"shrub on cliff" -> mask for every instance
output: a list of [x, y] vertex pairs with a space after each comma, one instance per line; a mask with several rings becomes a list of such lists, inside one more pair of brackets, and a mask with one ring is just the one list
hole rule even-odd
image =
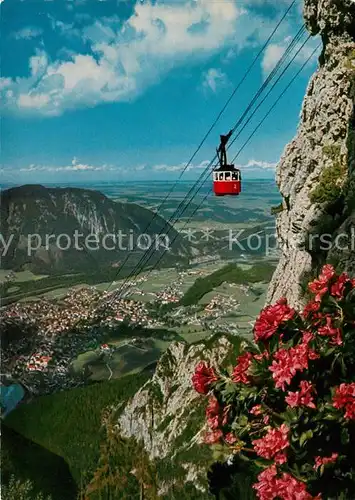
[[355, 498], [355, 284], [345, 273], [338, 276], [331, 265], [325, 265], [320, 276], [308, 286], [313, 297], [302, 313], [298, 313], [283, 300], [265, 308], [255, 323], [254, 332], [255, 347], [247, 349], [238, 356], [236, 366], [226, 370], [200, 362], [191, 381], [198, 392], [210, 396], [206, 412], [208, 430], [204, 440], [213, 446], [220, 456], [229, 457], [229, 462], [249, 464], [256, 477], [253, 489], [259, 500], [276, 500], [346, 499]]
[[323, 147], [323, 152], [328, 159], [332, 162], [332, 166], [327, 166], [322, 172], [320, 176], [318, 185], [310, 192], [310, 200], [314, 203], [334, 203], [341, 197], [346, 179], [347, 175], [347, 166], [341, 156], [341, 148], [336, 145], [332, 145]]

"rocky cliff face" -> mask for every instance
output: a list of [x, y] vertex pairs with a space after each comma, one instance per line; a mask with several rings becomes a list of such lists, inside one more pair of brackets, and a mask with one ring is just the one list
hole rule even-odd
[[151, 211], [135, 204], [114, 202], [98, 191], [74, 188], [48, 188], [38, 185], [28, 185], [6, 190], [1, 194], [0, 215], [2, 243], [6, 242], [7, 248], [1, 249], [1, 268], [19, 269], [25, 265], [34, 272], [43, 273], [80, 271], [93, 272], [104, 267], [119, 266], [120, 261], [125, 258], [128, 252], [134, 254], [126, 264], [133, 266], [147, 248], [151, 248], [155, 260], [164, 250], [165, 244], [176, 240], [166, 255], [173, 259], [190, 257], [190, 251], [184, 241], [168, 223], [157, 215], [154, 220]]
[[303, 301], [303, 284], [324, 262], [330, 262], [352, 274], [355, 270], [355, 115], [354, 107], [355, 93], [355, 2], [351, 0], [305, 0], [304, 15], [308, 29], [314, 35], [319, 34], [322, 38], [324, 47], [317, 72], [310, 82], [304, 101], [298, 134], [287, 147], [277, 169], [277, 180], [283, 199], [283, 210], [277, 217], [277, 232], [281, 254], [281, 258], [268, 292], [268, 302], [272, 302], [285, 295], [293, 306], [300, 307]]
[[204, 430], [206, 399], [195, 392], [190, 381], [197, 363], [201, 360], [206, 360], [214, 366], [220, 366], [232, 359], [236, 361], [234, 351], [238, 348], [239, 340], [221, 336], [190, 346], [184, 343], [173, 342], [160, 360], [154, 375], [136, 394], [120, 415], [116, 428], [122, 437], [134, 437], [137, 441], [142, 443], [150, 458], [156, 465], [159, 486], [162, 494], [168, 494], [170, 487], [180, 485], [184, 490], [189, 481], [198, 491], [207, 491], [206, 464], [212, 461], [211, 451], [208, 446], [201, 446]]

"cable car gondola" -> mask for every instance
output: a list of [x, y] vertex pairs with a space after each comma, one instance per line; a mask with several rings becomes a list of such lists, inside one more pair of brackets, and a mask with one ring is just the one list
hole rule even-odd
[[233, 133], [232, 130], [226, 135], [221, 135], [220, 138], [221, 142], [219, 147], [217, 150], [217, 154], [219, 161], [219, 167], [213, 170], [213, 188], [215, 196], [239, 195], [241, 191], [241, 175], [240, 170], [234, 167], [234, 165], [228, 165], [226, 147], [228, 141]]

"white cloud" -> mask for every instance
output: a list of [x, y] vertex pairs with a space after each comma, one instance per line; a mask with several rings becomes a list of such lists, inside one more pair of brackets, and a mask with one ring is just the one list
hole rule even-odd
[[[195, 165], [188, 165], [184, 163], [172, 165], [162, 164], [150, 166], [144, 165], [140, 165], [128, 167], [123, 167], [105, 163], [97, 165], [90, 163], [81, 162], [75, 156], [69, 164], [59, 165], [51, 165], [31, 164], [18, 169], [8, 167], [0, 169], [0, 174], [9, 180], [20, 179], [24, 176], [34, 175], [36, 179], [43, 174], [76, 174], [82, 176], [92, 175], [96, 172], [106, 177], [112, 175], [116, 177], [130, 175], [135, 172], [147, 175], [158, 174], [177, 175], [181, 174], [184, 169], [187, 172], [195, 172], [198, 176], [208, 167], [212, 173], [212, 169], [209, 159]], [[235, 165], [242, 170], [252, 172], [260, 172], [264, 171], [274, 172], [277, 164], [258, 160], [251, 159], [245, 164]]]
[[[85, 52], [73, 54], [65, 50], [59, 52], [56, 60], [51, 61], [43, 50], [39, 50], [28, 61], [30, 76], [3, 80], [1, 98], [8, 112], [40, 114], [44, 116], [57, 116], [69, 109], [92, 106], [102, 103], [133, 100], [149, 86], [157, 82], [174, 67], [204, 59], [223, 50], [233, 49], [227, 59], [247, 45], [254, 46], [265, 40], [275, 25], [275, 20], [263, 18], [261, 12], [247, 12], [252, 4], [258, 4], [260, 0], [225, 0], [221, 1], [201, 0], [185, 0], [160, 3], [147, 0], [143, 2], [137, 2], [133, 14], [124, 22], [115, 16], [94, 21], [80, 29], [75, 25], [51, 18], [52, 28], [65, 37], [79, 36], [90, 49]], [[219, 85], [227, 83], [221, 69], [211, 68], [204, 77], [204, 87], [216, 91]], [[284, 49], [283, 42], [269, 47], [263, 62], [264, 71], [271, 67]], [[278, 36], [284, 38], [290, 27], [287, 20], [282, 26]], [[272, 0], [276, 8], [285, 8]]]
[[70, 24], [71, 23], [65, 23], [61, 21], [56, 19], [50, 15], [48, 15], [49, 21], [50, 19], [52, 29], [53, 31], [57, 31], [64, 36], [69, 38], [72, 37], [81, 37], [81, 31], [78, 29], [74, 27], [74, 23]]
[[19, 172], [33, 173], [38, 172], [76, 172], [99, 171], [123, 171], [124, 169], [110, 165], [105, 164], [97, 166], [78, 162], [78, 160], [74, 157], [70, 165], [58, 166], [48, 166], [38, 165], [32, 164], [26, 167], [19, 169]]
[[251, 159], [246, 164], [237, 166], [238, 168], [243, 169], [255, 169], [270, 170], [274, 171], [276, 169], [277, 163], [268, 162]]
[[266, 48], [263, 59], [262, 63], [262, 67], [264, 75], [268, 75], [274, 68], [279, 60], [285, 52], [286, 46], [282, 45], [272, 44]]
[[50, 97], [49, 95], [45, 94], [37, 94], [33, 95], [29, 94], [20, 94], [20, 95], [18, 99], [18, 105], [23, 108], [29, 108], [40, 109], [44, 107], [49, 103]]
[[176, 165], [171, 165], [163, 164], [155, 165], [152, 167], [153, 171], [174, 172], [181, 172], [184, 170], [187, 172], [198, 169], [204, 169], [210, 164], [210, 160], [206, 160], [196, 165], [190, 164], [188, 166], [186, 162]]
[[43, 32], [42, 29], [41, 29], [34, 27], [26, 27], [22, 29], [13, 33], [11, 36], [17, 40], [21, 40], [21, 39], [25, 40], [29, 40], [41, 36]]
[[174, 165], [158, 164], [160, 165], [155, 165], [153, 166], [153, 170], [159, 172], [159, 171], [164, 172], [171, 172], [182, 171], [184, 167], [184, 165], [183, 164], [179, 165]]
[[[263, 161], [251, 159], [245, 164], [236, 165], [237, 168], [244, 169], [249, 169], [276, 170], [277, 163]], [[173, 172], [182, 171], [186, 167], [186, 163], [175, 165], [168, 165], [164, 164], [158, 165], [153, 166], [153, 170], [156, 171]], [[186, 168], [186, 172], [187, 171], [202, 169], [206, 169], [210, 164], [210, 160], [205, 160], [200, 163], [196, 165], [190, 165]]]
[[[112, 23], [106, 25], [96, 22], [82, 31], [82, 38], [90, 43], [92, 53], [77, 54], [65, 59], [49, 60], [40, 76], [36, 67], [36, 58], [48, 59], [47, 55], [40, 51], [29, 60], [30, 76], [26, 78], [16, 78], [3, 84], [7, 91], [11, 90], [11, 96], [3, 92], [2, 98], [5, 106], [9, 111], [38, 113], [43, 115], [56, 116], [66, 110], [80, 106], [92, 106], [104, 102], [126, 101], [135, 97], [175, 66], [202, 57], [207, 57], [225, 47], [234, 45], [243, 46], [257, 24], [257, 19], [253, 20], [250, 27], [244, 22], [246, 11], [238, 7], [234, 0], [225, 0], [221, 2], [212, 2], [208, 0], [198, 0], [193, 2], [162, 4], [146, 2], [136, 4], [135, 12], [123, 25]], [[54, 28], [73, 34], [72, 26], [53, 20]]]
[[215, 93], [219, 88], [224, 87], [229, 83], [226, 74], [221, 71], [223, 70], [216, 68], [211, 68], [207, 71], [203, 75], [202, 87]]
[[[287, 36], [280, 42], [276, 44], [270, 44], [265, 51], [264, 56], [262, 62], [262, 67], [264, 75], [264, 78], [267, 78], [285, 52], [291, 41], [292, 41], [293, 37]], [[303, 44], [306, 38], [298, 42], [293, 49], [292, 53], [292, 57], [295, 56], [295, 62], [299, 64], [303, 64], [311, 55], [315, 48], [319, 44], [319, 39], [314, 39], [302, 47]], [[315, 54], [314, 56], [315, 60], [319, 54]], [[296, 55], [297, 51], [302, 48], [302, 50]]]
[[[152, 170], [157, 173], [176, 174], [180, 173], [186, 168], [186, 171], [187, 172], [198, 172], [198, 175], [208, 167], [212, 174], [212, 167], [209, 160], [206, 160], [196, 165], [189, 165], [187, 168], [186, 167], [186, 163], [176, 164], [178, 165], [172, 165], [162, 164], [153, 166]], [[259, 160], [251, 159], [245, 164], [234, 165], [238, 168], [245, 172], [252, 172], [256, 173], [267, 172], [273, 173], [276, 169], [277, 163], [263, 161]]]
[[0, 78], [0, 90], [5, 89], [11, 86], [12, 82], [11, 78]]

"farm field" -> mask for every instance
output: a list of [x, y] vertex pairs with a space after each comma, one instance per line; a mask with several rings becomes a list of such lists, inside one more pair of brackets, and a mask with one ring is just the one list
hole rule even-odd
[[[121, 340], [107, 340], [108, 345], [115, 348], [114, 352], [108, 356], [101, 357], [100, 349], [92, 350], [80, 354], [72, 363], [72, 368], [75, 373], [80, 373], [87, 367], [90, 373], [89, 380], [94, 381], [101, 381], [117, 379], [123, 376], [139, 373], [151, 365], [157, 362], [163, 353], [168, 347], [172, 340], [164, 340], [152, 337], [141, 342], [139, 346], [131, 343], [129, 338]], [[179, 339], [184, 340], [183, 335]]]
[[106, 342], [114, 351], [111, 355], [103, 357], [101, 353], [100, 348], [92, 349], [78, 355], [76, 359], [72, 362], [72, 368], [75, 373], [80, 373], [87, 367], [90, 373], [89, 380], [98, 381], [117, 379], [125, 375], [131, 375], [142, 371], [149, 366], [157, 362], [173, 340], [182, 341], [189, 343], [193, 343], [204, 339], [213, 333], [198, 325], [190, 324], [189, 325], [177, 326], [169, 329], [172, 335], [171, 339], [166, 340], [160, 339], [158, 331], [152, 331], [152, 337], [145, 339], [141, 339], [138, 345], [133, 344], [130, 338], [120, 339], [108, 339]]
[[264, 305], [268, 285], [264, 283], [257, 283], [248, 289], [242, 289], [232, 284], [224, 283], [207, 294], [198, 302], [202, 305], [206, 305], [213, 299], [218, 296], [223, 296], [227, 298], [233, 298], [238, 302], [238, 306], [232, 314], [229, 313], [220, 315], [220, 320], [224, 323], [232, 323], [240, 335], [250, 337], [255, 319], [262, 309]]
[[[26, 270], [27, 271], [12, 272], [14, 276], [14, 283], [18, 282], [34, 280], [38, 280], [44, 278], [45, 278], [49, 275], [37, 275], [31, 272]], [[0, 281], [4, 280], [7, 275], [8, 275], [10, 271], [5, 269], [0, 269]]]
[[[137, 286], [142, 293], [129, 293], [127, 297], [133, 299], [141, 301], [150, 301], [155, 299], [154, 295], [149, 295], [163, 291], [165, 287], [169, 286], [176, 280], [178, 275], [176, 269], [170, 268], [161, 270], [156, 270], [148, 274], [147, 272], [141, 273], [136, 276], [131, 278], [132, 281], [138, 282]], [[111, 282], [105, 282], [96, 284], [95, 287], [98, 291], [102, 292], [107, 291], [111, 292], [119, 288], [124, 284], [124, 279]], [[223, 262], [216, 265], [202, 265], [193, 269], [201, 276], [207, 275], [224, 266]], [[45, 293], [41, 296], [48, 298], [60, 298], [66, 294], [70, 288], [76, 288], [74, 287], [64, 287], [56, 290]], [[182, 289], [184, 292], [193, 284], [196, 279], [197, 275], [193, 275], [189, 276], [186, 276], [182, 285]], [[79, 288], [85, 286], [90, 286], [84, 282], [75, 286]], [[147, 277], [147, 281], [139, 284], [139, 279]]]

